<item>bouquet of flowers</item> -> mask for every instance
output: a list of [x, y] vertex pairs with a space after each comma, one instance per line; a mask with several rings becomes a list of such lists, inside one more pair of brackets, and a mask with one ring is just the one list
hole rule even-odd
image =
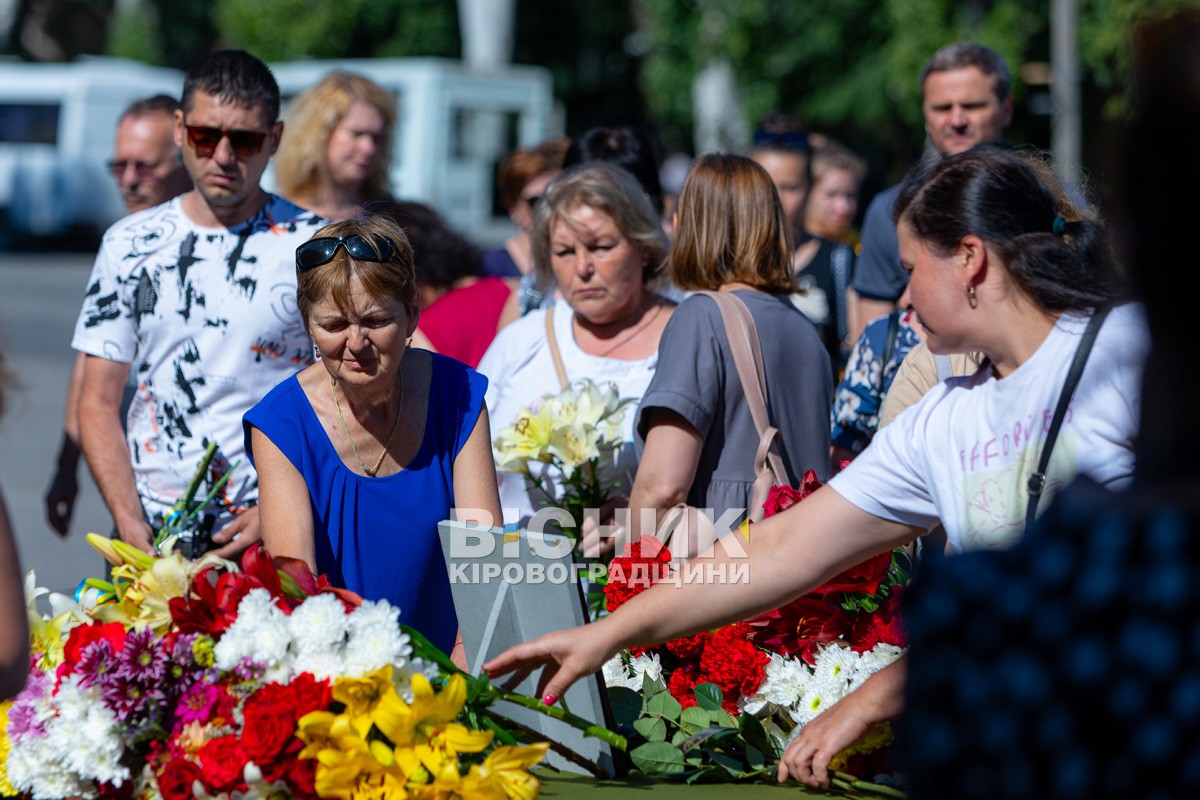
[[513, 424], [499, 431], [493, 442], [495, 461], [499, 470], [524, 475], [540, 496], [541, 504], [557, 506], [569, 513], [577, 530], [583, 524], [584, 509], [598, 509], [610, 501], [617, 484], [604, 474], [604, 466], [613, 462], [623, 440], [621, 425], [626, 406], [633, 401], [619, 398], [615, 385], [603, 390], [590, 379], [585, 379], [555, 395], [545, 398], [538, 406], [522, 410]]
[[[620, 722], [629, 723], [643, 742], [630, 752], [635, 765], [648, 774], [681, 776], [693, 781], [748, 779], [763, 776], [807, 723], [900, 656], [906, 643], [898, 615], [899, 599], [912, 570], [907, 557], [901, 549], [866, 561], [789, 604], [761, 616], [655, 646], [624, 651], [606, 665], [604, 675]], [[609, 612], [655, 583], [673, 580], [670, 552], [653, 537], [643, 536], [611, 563], [606, 591]], [[884, 724], [835, 760], [833, 768], [871, 769], [874, 765], [861, 758], [891, 742], [891, 730]], [[764, 506], [767, 518], [797, 503], [821, 485], [810, 469], [799, 488], [773, 487]], [[896, 792], [841, 774], [834, 785], [887, 796]]]
[[529, 771], [550, 745], [508, 728], [489, 709], [496, 700], [515, 702], [565, 721], [621, 749], [624, 739], [565, 712], [464, 674], [417, 632], [398, 624], [399, 609], [334, 588], [295, 561], [273, 562], [260, 544], [246, 551], [240, 567], [211, 555], [191, 563], [167, 541], [159, 558], [92, 533], [88, 540], [114, 564], [111, 583], [91, 580], [80, 586], [76, 599], [50, 596], [51, 615], [40, 615], [35, 604], [45, 592], [26, 579], [34, 656], [26, 687], [14, 700], [0, 705], [0, 795], [39, 798], [162, 798], [535, 797], [539, 782]]

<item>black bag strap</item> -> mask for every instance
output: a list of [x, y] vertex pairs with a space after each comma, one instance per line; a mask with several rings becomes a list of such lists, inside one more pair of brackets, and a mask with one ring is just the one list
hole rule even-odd
[[877, 392], [881, 400], [884, 394], [885, 373], [893, 354], [898, 340], [901, 311], [891, 313], [888, 317], [888, 324], [884, 349], [882, 355]]
[[1029, 531], [1035, 519], [1039, 500], [1046, 483], [1046, 473], [1054, 445], [1069, 405], [1101, 326], [1112, 308], [1104, 307], [1096, 310], [1089, 321], [1077, 348], [1056, 407], [1039, 459], [1037, 470], [1029, 476], [1027, 485], [1028, 497], [1025, 531]]

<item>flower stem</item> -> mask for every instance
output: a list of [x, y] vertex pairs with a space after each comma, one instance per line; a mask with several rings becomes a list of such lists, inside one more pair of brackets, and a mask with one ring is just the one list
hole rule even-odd
[[600, 739], [611, 746], [623, 751], [627, 749], [627, 741], [625, 737], [556, 706], [549, 706], [534, 698], [493, 686], [490, 693], [493, 700], [501, 700], [518, 705], [566, 723], [579, 730], [586, 736]]

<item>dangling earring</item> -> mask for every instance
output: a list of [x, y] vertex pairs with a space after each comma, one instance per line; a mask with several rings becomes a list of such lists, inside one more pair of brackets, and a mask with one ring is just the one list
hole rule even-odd
[[415, 337], [409, 336], [406, 342], [406, 352], [412, 348], [413, 344], [413, 338]]
[[975, 287], [969, 284], [964, 287], [966, 298], [971, 309], [975, 309], [977, 306], [977, 300]]

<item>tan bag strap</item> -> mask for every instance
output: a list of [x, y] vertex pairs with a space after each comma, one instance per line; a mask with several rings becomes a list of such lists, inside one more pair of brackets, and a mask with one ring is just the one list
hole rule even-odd
[[748, 514], [752, 521], [759, 521], [764, 514], [762, 506], [772, 485], [787, 485], [789, 481], [779, 450], [779, 430], [771, 425], [767, 402], [765, 376], [759, 337], [752, 315], [743, 301], [731, 293], [725, 292], [702, 291], [697, 293], [707, 295], [714, 300], [722, 317], [734, 362], [753, 421], [760, 438], [755, 457], [755, 477]]
[[545, 322], [547, 340], [557, 376], [563, 390], [567, 389], [570, 385], [567, 374], [557, 342], [553, 320], [554, 307], [550, 306], [546, 311]]

